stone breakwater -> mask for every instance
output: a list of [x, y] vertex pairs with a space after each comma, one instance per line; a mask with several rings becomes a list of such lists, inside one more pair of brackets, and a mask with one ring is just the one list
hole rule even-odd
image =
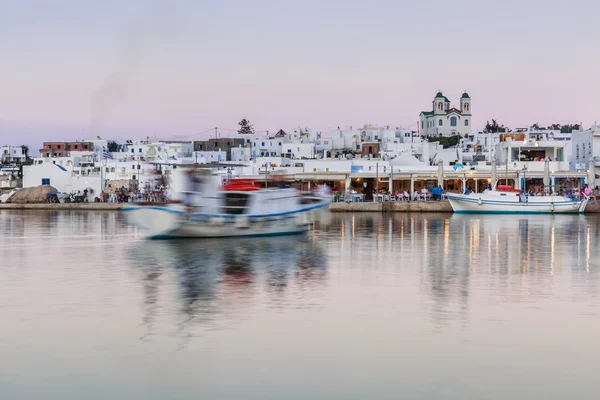
[[[447, 213], [451, 213], [452, 209], [448, 201], [433, 202], [392, 202], [376, 203], [372, 202], [352, 203], [332, 203], [329, 207], [330, 212], [417, 212], [430, 213], [434, 212]], [[65, 203], [53, 204], [49, 203], [33, 204], [4, 204], [0, 203], [0, 210], [80, 210], [103, 211], [116, 211], [139, 203]], [[600, 201], [589, 202], [585, 212], [587, 214], [600, 213]]]

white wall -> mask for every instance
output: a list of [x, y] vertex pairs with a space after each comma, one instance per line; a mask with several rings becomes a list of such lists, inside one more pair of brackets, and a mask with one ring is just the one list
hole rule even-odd
[[238, 147], [236, 148], [231, 148], [231, 161], [238, 161], [236, 162], [245, 161], [249, 161], [251, 157], [251, 152], [250, 148]]
[[55, 188], [60, 192], [64, 192], [68, 193], [79, 190], [90, 189], [94, 189], [94, 197], [98, 195], [102, 190], [102, 181], [100, 175], [92, 176], [77, 176], [71, 171], [58, 165], [50, 163], [27, 166], [23, 167], [23, 187], [34, 187], [42, 185], [42, 179], [50, 179], [49, 184]]
[[5, 145], [0, 147], [0, 161], [9, 162], [25, 161], [25, 154], [20, 146]]
[[311, 159], [315, 157], [315, 145], [312, 143], [284, 143], [282, 147], [282, 151], [284, 156], [291, 156], [292, 158], [299, 159], [305, 158], [306, 159]]
[[227, 153], [224, 151], [196, 151], [192, 153], [192, 159], [196, 162], [201, 164], [212, 163], [222, 162], [227, 161]]

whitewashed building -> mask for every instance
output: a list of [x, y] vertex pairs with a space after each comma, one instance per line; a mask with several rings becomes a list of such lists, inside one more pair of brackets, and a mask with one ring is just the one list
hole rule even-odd
[[0, 163], [14, 163], [21, 162], [25, 161], [26, 157], [21, 146], [4, 145], [0, 147]]
[[86, 188], [96, 196], [103, 190], [104, 184], [98, 167], [92, 167], [89, 173], [86, 167], [83, 173], [75, 173], [72, 165], [65, 166], [42, 159], [41, 161], [29, 166], [23, 166], [23, 188], [34, 187], [41, 185], [51, 185], [60, 192], [68, 193], [80, 191], [83, 192]]
[[569, 164], [571, 170], [587, 170], [593, 166], [595, 179], [595, 181], [590, 183], [594, 187], [600, 184], [600, 125], [594, 125], [591, 129], [587, 130], [574, 131], [571, 135], [571, 155]]

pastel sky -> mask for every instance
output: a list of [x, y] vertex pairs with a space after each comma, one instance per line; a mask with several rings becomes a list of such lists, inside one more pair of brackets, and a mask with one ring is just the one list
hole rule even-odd
[[428, 110], [438, 88], [455, 104], [465, 88], [472, 97], [474, 129], [480, 130], [491, 117], [513, 128], [538, 123], [542, 124], [583, 122], [585, 127], [600, 119], [600, 1], [475, 0], [445, 1], [258, 0], [178, 1], [111, 0], [0, 0], [0, 143], [17, 144], [26, 143], [37, 149], [43, 140], [70, 140], [98, 135], [119, 140], [152, 137], [167, 138], [196, 135], [214, 127], [235, 129], [240, 118], [249, 118], [258, 131], [305, 126], [318, 130], [371, 123], [415, 128], [420, 110]]

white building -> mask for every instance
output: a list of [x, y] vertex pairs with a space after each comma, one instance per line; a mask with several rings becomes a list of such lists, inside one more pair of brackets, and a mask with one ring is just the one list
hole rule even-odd
[[432, 102], [433, 106], [431, 111], [424, 111], [420, 113], [420, 126], [421, 134], [430, 137], [459, 135], [464, 136], [470, 132], [471, 128], [471, 99], [467, 92], [462, 94], [460, 101], [460, 108], [458, 109], [452, 106], [449, 99], [439, 91]]
[[592, 164], [595, 171], [596, 180], [590, 185], [593, 187], [597, 186], [600, 181], [597, 177], [600, 177], [600, 126], [594, 125], [591, 129], [582, 131], [574, 131], [571, 136], [571, 155], [569, 165], [571, 170], [588, 170]]
[[201, 164], [214, 163], [218, 163], [222, 162], [227, 161], [227, 152], [223, 151], [195, 151], [192, 153], [192, 157], [195, 163]]
[[310, 159], [315, 158], [315, 143], [306, 143], [295, 142], [291, 143], [283, 143], [282, 148], [283, 157], [287, 158], [300, 159]]
[[26, 157], [21, 146], [3, 145], [5, 146], [0, 146], [0, 163], [14, 163], [21, 162], [25, 161]]
[[73, 171], [72, 166], [67, 167], [54, 163], [42, 160], [43, 161], [29, 166], [23, 166], [23, 188], [34, 187], [41, 185], [51, 185], [60, 192], [68, 193], [80, 191], [82, 192], [86, 189], [96, 196], [103, 190], [103, 182], [99, 171], [87, 174], [77, 174]]
[[193, 151], [193, 142], [189, 141], [166, 141], [156, 141], [152, 142], [148, 141], [135, 141], [127, 144], [124, 152], [113, 153], [113, 157], [120, 159], [150, 160], [150, 161], [157, 160], [165, 161], [170, 160], [184, 158], [191, 158]]
[[231, 161], [239, 162], [246, 161], [250, 161], [252, 154], [251, 149], [246, 147], [238, 147], [236, 148], [232, 148], [230, 149], [231, 155]]
[[256, 135], [251, 139], [252, 153], [252, 158], [263, 157], [281, 157], [283, 145], [285, 137], [270, 137], [266, 135]]

